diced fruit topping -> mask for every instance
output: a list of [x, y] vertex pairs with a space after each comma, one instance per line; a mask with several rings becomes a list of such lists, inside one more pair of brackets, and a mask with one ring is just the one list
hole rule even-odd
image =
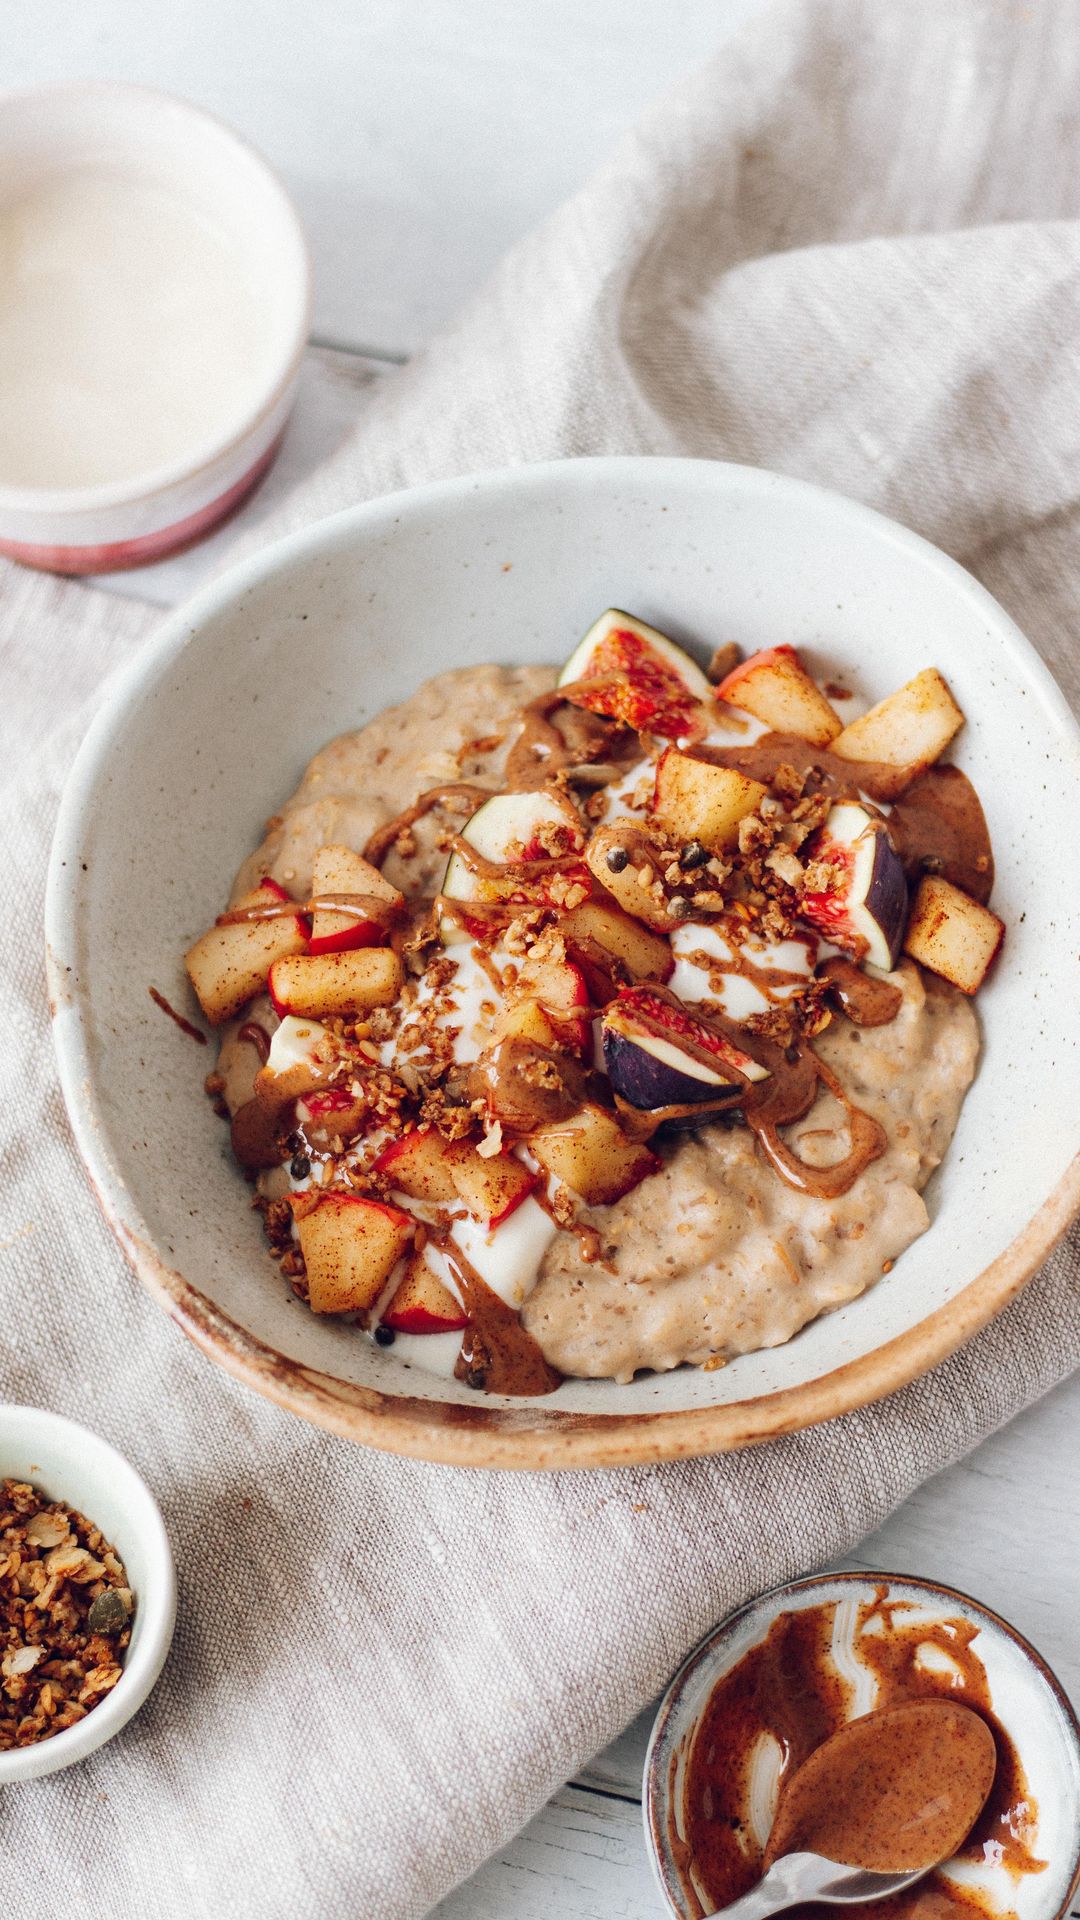
[[411, 1242], [415, 1226], [412, 1217], [398, 1208], [360, 1196], [332, 1191], [322, 1193], [311, 1209], [297, 1215], [297, 1231], [306, 1269], [310, 1307], [315, 1313], [368, 1313], [381, 1294], [395, 1265]]
[[540, 942], [523, 961], [518, 972], [513, 994], [537, 1003], [553, 1024], [558, 1038], [575, 1051], [586, 1046], [589, 1032], [589, 995], [581, 969], [566, 957], [561, 939], [557, 937], [552, 943]]
[[921, 768], [937, 759], [962, 725], [964, 718], [940, 672], [932, 668], [921, 672], [899, 690], [870, 709], [865, 715], [849, 724], [832, 742], [832, 753], [851, 761], [875, 761], [888, 766]]
[[613, 1089], [626, 1104], [647, 1112], [685, 1104], [694, 1106], [694, 1126], [736, 1104], [744, 1082], [705, 1064], [701, 1058], [674, 1041], [652, 1033], [615, 1004], [605, 1012], [602, 1029], [604, 1060]]
[[[450, 900], [525, 900], [542, 892], [543, 867], [534, 883], [513, 868], [524, 863], [556, 861], [581, 851], [585, 837], [572, 803], [541, 790], [495, 795], [477, 810], [462, 829], [461, 838], [480, 855], [475, 870], [465, 854], [455, 851], [449, 859], [440, 890]], [[500, 866], [510, 869], [504, 874], [497, 871]]]
[[667, 1106], [701, 1102], [718, 1112], [736, 1103], [745, 1086], [769, 1078], [768, 1069], [724, 1033], [692, 1012], [672, 995], [641, 986], [624, 990], [605, 1012], [601, 1026], [605, 1064], [615, 1092], [631, 1106], [648, 1111]]
[[565, 666], [558, 683], [571, 703], [606, 716], [640, 732], [649, 732], [670, 739], [692, 737], [706, 730], [701, 706], [713, 692], [704, 674], [683, 650], [657, 631], [618, 609], [610, 609], [592, 626]]
[[308, 955], [276, 961], [269, 971], [269, 991], [276, 1011], [283, 1016], [289, 1013], [319, 1018], [365, 1012], [373, 1008], [392, 1004], [399, 995], [403, 981], [401, 962], [392, 948], [368, 947], [359, 950]]
[[643, 926], [641, 922], [612, 904], [589, 900], [568, 912], [560, 922], [560, 930], [572, 955], [582, 967], [592, 998], [598, 999], [589, 970], [598, 966], [610, 974], [613, 965], [618, 978], [628, 980], [654, 979], [663, 982], [673, 971], [674, 959], [668, 942]]
[[624, 912], [659, 932], [669, 931], [675, 921], [668, 908], [668, 898], [664, 888], [656, 885], [656, 876], [671, 859], [659, 838], [654, 839], [638, 825], [626, 821], [598, 827], [590, 839], [585, 856], [589, 871]]
[[716, 765], [670, 747], [662, 754], [657, 767], [653, 810], [671, 834], [682, 843], [697, 840], [710, 852], [720, 852], [737, 844], [739, 823], [757, 810], [768, 789], [763, 784], [730, 768]]
[[463, 1143], [451, 1149], [450, 1170], [455, 1189], [473, 1217], [485, 1223], [489, 1230], [496, 1228], [514, 1212], [536, 1185], [538, 1176], [510, 1152], [501, 1151], [486, 1157], [475, 1147]]
[[265, 1069], [267, 1075], [282, 1076], [299, 1067], [311, 1068], [318, 1059], [320, 1046], [328, 1037], [328, 1030], [315, 1019], [286, 1016], [280, 1022], [271, 1038], [270, 1047]]
[[819, 746], [827, 746], [842, 730], [842, 723], [827, 699], [803, 668], [794, 647], [783, 645], [756, 653], [729, 673], [716, 689], [716, 698], [731, 703], [765, 722], [771, 731], [795, 735]]
[[458, 1190], [452, 1174], [452, 1147], [434, 1127], [420, 1127], [396, 1138], [383, 1150], [374, 1163], [374, 1171], [386, 1177], [394, 1188], [412, 1198], [434, 1203], [448, 1202], [456, 1198]]
[[[234, 1017], [252, 999], [266, 990], [268, 970], [277, 959], [307, 952], [306, 925], [300, 917], [287, 915], [264, 919], [236, 920], [211, 927], [185, 954], [185, 965], [205, 1018], [217, 1026]], [[267, 880], [237, 903], [234, 913], [277, 904], [289, 897], [277, 883]]]
[[382, 1323], [400, 1333], [424, 1334], [460, 1331], [469, 1323], [458, 1301], [428, 1263], [423, 1254], [416, 1254], [408, 1262], [404, 1276], [382, 1318]]
[[908, 897], [902, 862], [894, 849], [884, 822], [855, 801], [833, 805], [821, 829], [807, 842], [808, 874], [798, 910], [802, 918], [842, 950], [885, 971], [894, 967], [903, 937]]
[[512, 1001], [497, 1014], [493, 1029], [493, 1038], [496, 1043], [501, 1040], [519, 1040], [543, 1049], [557, 1048], [559, 1036], [554, 1023], [536, 1000], [521, 999]]
[[[313, 898], [354, 894], [385, 902], [390, 910], [399, 910], [404, 904], [404, 896], [373, 866], [349, 848], [341, 845], [328, 845], [319, 850], [314, 860], [312, 890]], [[312, 954], [350, 950], [379, 944], [385, 939], [385, 926], [381, 920], [350, 912], [316, 909], [313, 915], [310, 948]]]
[[904, 942], [905, 953], [967, 994], [972, 996], [982, 984], [1002, 944], [1005, 930], [1002, 920], [942, 877], [925, 875], [916, 892]]
[[530, 1150], [545, 1169], [591, 1206], [611, 1204], [659, 1169], [662, 1163], [648, 1147], [629, 1139], [610, 1112], [591, 1102], [557, 1125], [534, 1132], [529, 1139]]

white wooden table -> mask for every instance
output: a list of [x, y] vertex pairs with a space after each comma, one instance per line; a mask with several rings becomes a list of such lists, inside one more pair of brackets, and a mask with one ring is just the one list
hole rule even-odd
[[[246, 132], [281, 170], [307, 221], [317, 272], [315, 339], [325, 351], [313, 353], [281, 463], [244, 515], [254, 525], [294, 477], [317, 462], [351, 412], [350, 385], [379, 375], [407, 355], [476, 288], [503, 250], [578, 185], [609, 145], [655, 95], [705, 56], [756, 0], [500, 0], [366, 0], [358, 7], [341, 0], [262, 0], [258, 7], [189, 0], [181, 7], [147, 7], [144, 0], [0, 0], [3, 85], [19, 86], [93, 75], [158, 85], [198, 100]], [[1079, 1376], [913, 1496], [845, 1565], [922, 1574], [973, 1592], [1028, 1634], [1080, 1700], [1080, 1637], [1075, 1599], [1080, 1576]], [[437, 1908], [437, 1920], [654, 1920], [660, 1915], [641, 1836], [640, 1783], [649, 1712], [553, 1799], [517, 1840]], [[209, 572], [232, 531], [176, 561], [101, 585], [174, 604]]]

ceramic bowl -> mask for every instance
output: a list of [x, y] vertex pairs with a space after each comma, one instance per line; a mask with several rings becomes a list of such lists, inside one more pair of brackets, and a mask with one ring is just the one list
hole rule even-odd
[[[885, 1606], [903, 1610], [902, 1617], [920, 1625], [959, 1619], [976, 1630], [969, 1646], [984, 1669], [991, 1706], [1019, 1756], [1038, 1813], [1030, 1851], [1046, 1863], [1045, 1870], [1015, 1879], [991, 1861], [956, 1863], [947, 1870], [989, 1920], [1061, 1920], [1080, 1881], [1080, 1723], [1059, 1682], [1036, 1651], [1014, 1628], [971, 1598], [937, 1584], [899, 1576], [848, 1573], [807, 1579], [770, 1591], [725, 1621], [690, 1654], [661, 1701], [645, 1760], [643, 1802], [646, 1843], [666, 1910], [678, 1920], [699, 1920], [703, 1910], [685, 1844], [684, 1805], [687, 1768], [702, 1715], [716, 1684], [764, 1637], [780, 1614], [836, 1601], [835, 1643], [841, 1656], [837, 1665], [857, 1690], [851, 1717], [874, 1710], [876, 1682], [858, 1658], [857, 1609], [880, 1596]], [[762, 1808], [766, 1827], [772, 1808]]]
[[99, 486], [53, 490], [0, 485], [0, 553], [31, 566], [66, 574], [92, 574], [151, 562], [200, 538], [232, 511], [259, 481], [275, 456], [293, 400], [310, 323], [311, 275], [306, 242], [296, 212], [278, 179], [258, 154], [227, 126], [189, 103], [151, 89], [94, 81], [0, 95], [0, 202], [14, 201], [42, 182], [93, 167], [170, 192], [227, 237], [234, 258], [259, 298], [260, 331], [250, 389], [207, 438], [170, 466]]
[[27, 1480], [47, 1495], [81, 1512], [98, 1527], [122, 1559], [137, 1601], [132, 1633], [120, 1681], [83, 1720], [34, 1746], [0, 1753], [0, 1787], [39, 1777], [80, 1761], [117, 1733], [141, 1707], [159, 1677], [172, 1640], [176, 1607], [175, 1575], [170, 1545], [157, 1503], [137, 1472], [112, 1446], [88, 1429], [45, 1409], [0, 1405], [0, 1479]]
[[[531, 1467], [649, 1460], [734, 1447], [837, 1414], [886, 1393], [940, 1360], [998, 1311], [1040, 1264], [1080, 1201], [1080, 999], [1069, 991], [1080, 912], [1080, 867], [1056, 857], [1054, 822], [1080, 818], [1080, 741], [1061, 694], [1010, 619], [964, 571], [918, 538], [856, 504], [769, 473], [706, 462], [607, 458], [567, 462], [448, 482], [363, 506], [299, 533], [217, 582], [167, 622], [111, 694], [83, 746], [67, 790], [54, 844], [47, 909], [57, 1052], [73, 1127], [110, 1221], [141, 1275], [172, 1316], [221, 1365], [310, 1419], [378, 1446], [457, 1463]], [[193, 1011], [180, 956], [220, 909], [233, 874], [315, 749], [453, 663], [564, 660], [597, 609], [623, 603], [704, 655], [720, 639], [752, 649], [786, 639], [875, 698], [933, 662], [945, 672], [969, 718], [955, 755], [984, 797], [1000, 866], [995, 902], [1009, 929], [1002, 959], [978, 1003], [986, 1049], [950, 1152], [927, 1193], [934, 1225], [865, 1296], [810, 1326], [786, 1346], [745, 1356], [722, 1369], [644, 1376], [627, 1385], [571, 1380], [543, 1401], [499, 1401], [429, 1375], [298, 1304], [265, 1254], [258, 1220], [201, 1091], [208, 1060], [149, 1000], [149, 986]]]

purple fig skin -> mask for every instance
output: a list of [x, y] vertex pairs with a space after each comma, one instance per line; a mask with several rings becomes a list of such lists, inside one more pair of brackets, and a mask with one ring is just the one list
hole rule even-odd
[[908, 889], [902, 863], [885, 828], [875, 832], [874, 858], [863, 904], [867, 912], [879, 928], [884, 945], [888, 951], [888, 964], [890, 971], [895, 967], [900, 953], [908, 915]]
[[693, 1072], [694, 1062], [687, 1056], [687, 1071], [683, 1072], [658, 1059], [630, 1036], [605, 1024], [601, 1030], [605, 1064], [613, 1089], [629, 1104], [643, 1111], [652, 1111], [672, 1105], [694, 1104], [700, 1107], [700, 1114], [672, 1123], [686, 1127], [703, 1124], [736, 1105], [742, 1091], [741, 1083], [718, 1086], [698, 1078]]
[[808, 849], [814, 858], [829, 859], [830, 850], [852, 854], [843, 891], [817, 897], [816, 910], [809, 897], [804, 897], [803, 912], [809, 923], [862, 963], [890, 971], [895, 966], [906, 928], [908, 893], [902, 862], [889, 836], [886, 823], [855, 800], [836, 803]]

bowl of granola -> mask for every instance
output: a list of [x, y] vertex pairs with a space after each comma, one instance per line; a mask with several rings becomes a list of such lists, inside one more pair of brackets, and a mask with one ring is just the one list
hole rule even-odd
[[547, 1466], [649, 1459], [748, 1443], [867, 1402], [935, 1363], [998, 1311], [1044, 1258], [1080, 1198], [1076, 997], [1063, 994], [1078, 881], [1050, 863], [1044, 768], [1053, 760], [1057, 814], [1080, 801], [1078, 729], [1046, 671], [1003, 611], [951, 560], [867, 509], [777, 476], [705, 462], [602, 459], [458, 480], [353, 510], [291, 539], [203, 593], [136, 663], [87, 738], [64, 801], [49, 884], [48, 925], [57, 1050], [74, 1128], [112, 1224], [143, 1278], [213, 1358], [310, 1419], [374, 1444], [459, 1463]]
[[176, 1602], [173, 1560], [162, 1517], [152, 1494], [131, 1465], [101, 1437], [72, 1421], [45, 1409], [11, 1405], [0, 1408], [0, 1786], [39, 1777], [82, 1760], [118, 1732], [141, 1707], [156, 1682], [171, 1644]]

